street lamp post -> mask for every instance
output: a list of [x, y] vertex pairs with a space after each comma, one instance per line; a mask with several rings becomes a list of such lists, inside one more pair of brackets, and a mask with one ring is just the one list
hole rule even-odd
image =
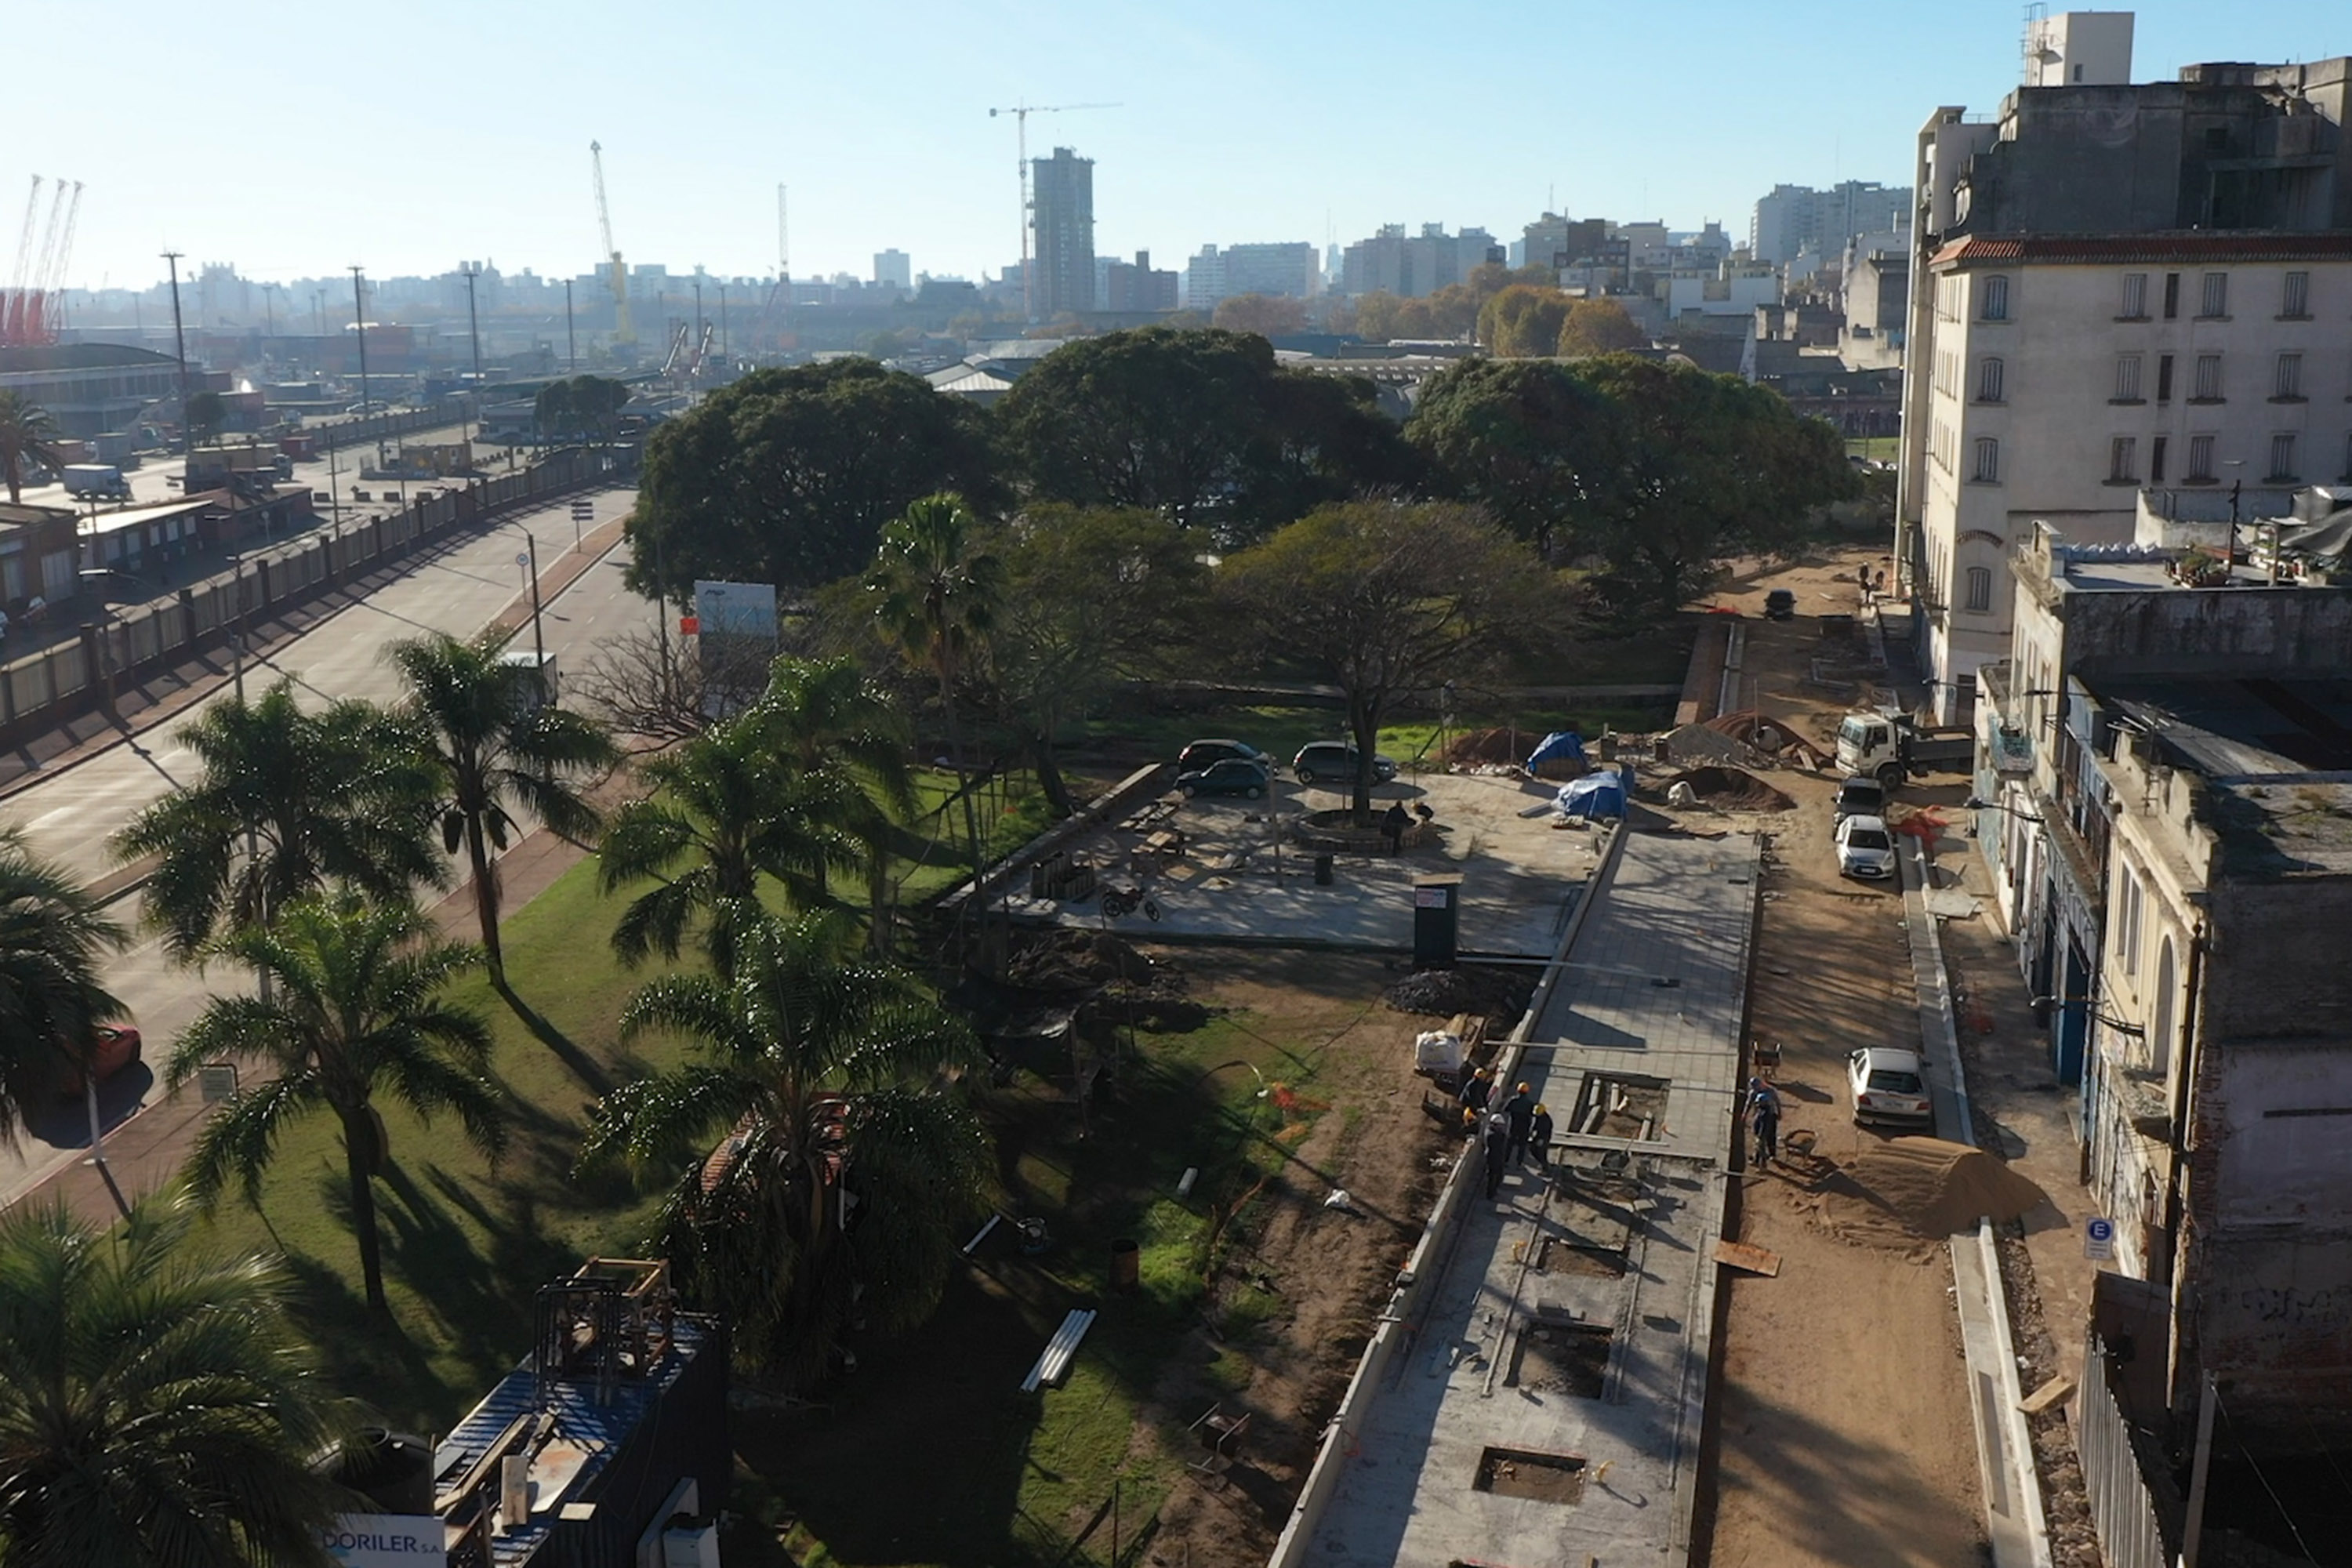
[[362, 419], [368, 415], [370, 405], [369, 384], [366, 353], [363, 300], [362, 279], [363, 268], [354, 264], [349, 269], [352, 277], [361, 386], [361, 409]]
[[570, 374], [576, 376], [578, 370], [572, 299], [572, 281], [567, 279], [564, 285], [566, 306], [565, 310], [567, 331], [567, 354]]
[[482, 377], [476, 297], [476, 280], [480, 273], [478, 264], [467, 263], [465, 272], [468, 294], [468, 311], [473, 377], [469, 409], [478, 420], [479, 398], [481, 395]]
[[190, 395], [181, 304], [176, 274], [176, 261], [183, 253], [164, 252], [170, 271], [180, 404], [183, 457], [192, 458], [193, 425], [187, 414]]

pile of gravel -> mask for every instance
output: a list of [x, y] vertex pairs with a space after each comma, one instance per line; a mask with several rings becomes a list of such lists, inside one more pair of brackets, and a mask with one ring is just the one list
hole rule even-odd
[[1467, 964], [1450, 969], [1419, 970], [1391, 986], [1383, 998], [1391, 1010], [1444, 1017], [1464, 1012], [1486, 1016], [1490, 1030], [1515, 1026], [1532, 995], [1538, 973], [1533, 967], [1507, 969]]

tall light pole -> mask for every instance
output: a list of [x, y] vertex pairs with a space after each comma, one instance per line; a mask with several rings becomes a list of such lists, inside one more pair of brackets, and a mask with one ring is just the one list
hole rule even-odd
[[467, 263], [465, 271], [468, 293], [469, 335], [471, 340], [473, 380], [469, 407], [478, 414], [478, 401], [481, 395], [482, 378], [476, 298], [476, 280], [479, 274], [478, 264]]
[[578, 370], [572, 300], [572, 280], [566, 279], [564, 288], [566, 303], [567, 354], [571, 374], [576, 376]]
[[361, 406], [362, 418], [366, 416], [370, 404], [365, 342], [364, 314], [362, 279], [363, 268], [357, 264], [349, 268], [352, 276], [361, 385]]
[[193, 427], [188, 410], [190, 396], [181, 303], [176, 274], [176, 261], [184, 253], [166, 252], [162, 255], [167, 261], [170, 273], [181, 411], [183, 457], [192, 460], [193, 449]]

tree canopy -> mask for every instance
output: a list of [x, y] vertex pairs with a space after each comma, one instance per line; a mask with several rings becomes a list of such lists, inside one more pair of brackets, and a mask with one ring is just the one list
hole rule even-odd
[[757, 582], [800, 593], [856, 572], [871, 559], [884, 525], [925, 494], [955, 489], [982, 510], [995, 511], [1002, 499], [984, 416], [974, 405], [942, 395], [919, 379], [860, 358], [814, 365], [757, 371], [710, 395], [689, 413], [657, 428], [647, 443], [638, 503], [628, 529], [634, 550], [627, 581], [634, 589], [675, 599], [698, 578]]
[[1228, 297], [1217, 303], [1212, 318], [1213, 325], [1218, 329], [1268, 337], [1302, 331], [1307, 324], [1307, 310], [1304, 300], [1286, 296], [1252, 293]]
[[1558, 288], [1516, 283], [1497, 292], [1483, 305], [1477, 319], [1477, 337], [1496, 355], [1507, 358], [1549, 356], [1555, 350], [1573, 300]]
[[1557, 336], [1557, 353], [1563, 357], [1580, 357], [1621, 352], [1645, 347], [1649, 340], [1618, 300], [1603, 298], [1590, 298], [1574, 300]]
[[1408, 440], [1440, 468], [1458, 495], [1482, 504], [1496, 520], [1549, 558], [1557, 540], [1573, 544], [1613, 483], [1620, 438], [1614, 412], [1602, 392], [1565, 365], [1544, 360], [1467, 360], [1428, 382], [1404, 431]]

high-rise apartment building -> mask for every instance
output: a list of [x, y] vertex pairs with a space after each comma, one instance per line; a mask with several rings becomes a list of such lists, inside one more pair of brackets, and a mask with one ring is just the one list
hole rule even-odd
[[1043, 321], [1065, 313], [1096, 309], [1092, 160], [1079, 157], [1069, 148], [1057, 146], [1050, 158], [1033, 159], [1033, 228], [1036, 273], [1030, 296], [1031, 314]]
[[1944, 718], [1968, 705], [1979, 666], [2005, 657], [2011, 633], [2011, 553], [2036, 521], [2049, 522], [2077, 546], [2134, 540], [2147, 492], [2168, 513], [2200, 506], [2222, 519], [2279, 514], [2293, 486], [2352, 475], [2352, 363], [2343, 324], [2352, 314], [2352, 61], [2189, 66], [2176, 81], [2134, 85], [2113, 49], [2078, 50], [2059, 85], [2021, 87], [1991, 121], [1969, 121], [1960, 107], [1941, 108], [1917, 135], [1917, 187], [1925, 193], [1912, 247], [1895, 549], [1915, 605], [1914, 629]]
[[1208, 244], [1186, 264], [1183, 293], [1186, 309], [1209, 310], [1224, 298], [1247, 294], [1307, 298], [1319, 290], [1321, 277], [1315, 248], [1309, 241], [1244, 244], [1222, 247]]
[[876, 253], [873, 258], [873, 281], [878, 285], [895, 288], [902, 292], [911, 293], [914, 289], [910, 257], [895, 248]]
[[1477, 267], [1490, 261], [1499, 265], [1505, 261], [1507, 247], [1483, 228], [1466, 228], [1454, 235], [1446, 234], [1441, 223], [1424, 224], [1418, 235], [1408, 235], [1403, 225], [1384, 225], [1374, 236], [1349, 246], [1343, 254], [1340, 290], [1353, 296], [1380, 290], [1408, 298], [1426, 296], [1447, 285], [1464, 281]]
[[1888, 231], [1899, 226], [1896, 215], [1908, 212], [1915, 194], [1909, 187], [1889, 187], [1874, 182], [1847, 181], [1825, 190], [1782, 184], [1757, 202], [1751, 219], [1749, 250], [1756, 260], [1783, 267], [1808, 250], [1824, 258], [1837, 258], [1853, 236]]
[[1114, 258], [1098, 258], [1097, 271], [1097, 309], [1112, 312], [1173, 311], [1179, 305], [1179, 275], [1173, 270], [1153, 269], [1149, 250], [1138, 250], [1131, 263]]

